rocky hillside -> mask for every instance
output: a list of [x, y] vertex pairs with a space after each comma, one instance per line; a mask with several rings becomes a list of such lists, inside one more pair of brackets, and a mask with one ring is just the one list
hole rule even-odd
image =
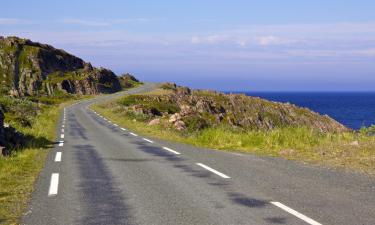
[[164, 84], [163, 88], [169, 90], [162, 94], [129, 96], [122, 99], [119, 102], [129, 113], [149, 121], [150, 125], [160, 124], [166, 122], [178, 130], [188, 130], [193, 131], [202, 129], [208, 127], [223, 125], [232, 127], [237, 129], [254, 130], [268, 130], [290, 126], [299, 127], [309, 127], [324, 132], [336, 132], [349, 131], [346, 127], [325, 115], [323, 116], [308, 109], [295, 106], [295, 105], [268, 101], [260, 98], [237, 94], [226, 94], [212, 91], [196, 90], [191, 90], [185, 87], [178, 87], [174, 84]]
[[2, 155], [3, 151], [3, 150], [5, 147], [5, 138], [4, 121], [4, 116], [3, 111], [1, 105], [0, 108], [0, 155]]
[[0, 37], [0, 72], [1, 94], [9, 94], [13, 96], [27, 96], [50, 95], [60, 92], [64, 92], [76, 94], [86, 94], [109, 93], [121, 90], [120, 82], [117, 77], [112, 71], [101, 68], [95, 68], [81, 59], [70, 54], [62, 50], [56, 49], [49, 45], [36, 43], [26, 39], [22, 39], [15, 37]]
[[135, 78], [136, 77], [128, 73], [121, 75], [119, 78], [120, 83], [123, 88], [131, 88], [136, 86], [140, 84], [140, 82], [139, 80]]

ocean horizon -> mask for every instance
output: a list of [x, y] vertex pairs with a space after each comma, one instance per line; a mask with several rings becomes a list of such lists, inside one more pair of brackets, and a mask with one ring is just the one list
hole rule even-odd
[[350, 91], [346, 92], [342, 91], [338, 92], [318, 91], [287, 91], [289, 92], [273, 91], [225, 91], [225, 93], [242, 93], [251, 96], [260, 97], [272, 101], [295, 104], [295, 105], [308, 108], [323, 115], [327, 115], [348, 127], [352, 129], [357, 130], [363, 127], [368, 127], [375, 124], [375, 92], [368, 91], [358, 92]]

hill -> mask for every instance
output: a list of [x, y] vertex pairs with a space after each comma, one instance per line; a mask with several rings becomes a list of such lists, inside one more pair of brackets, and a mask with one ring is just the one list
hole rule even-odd
[[121, 85], [116, 75], [108, 69], [91, 67], [91, 64], [86, 62], [79, 58], [68, 53], [63, 50], [57, 49], [49, 45], [33, 42], [29, 40], [16, 37], [0, 37], [0, 73], [1, 93], [18, 97], [27, 96], [54, 95], [60, 92], [85, 95], [87, 94], [110, 93], [121, 90]]
[[218, 92], [206, 90], [191, 90], [186, 87], [179, 87], [174, 84], [165, 84], [161, 87], [168, 91], [161, 92], [164, 94], [150, 95], [142, 95], [126, 96], [117, 102], [126, 111], [142, 120], [149, 121], [156, 119], [161, 123], [165, 122], [178, 130], [185, 131], [196, 131], [211, 127], [224, 126], [239, 130], [263, 130], [263, 131], [286, 127], [306, 127], [311, 128], [320, 132], [339, 132], [348, 131], [350, 130], [327, 115], [321, 115], [306, 108], [302, 108], [294, 105], [269, 101], [256, 97], [251, 97], [239, 94], [226, 94]]

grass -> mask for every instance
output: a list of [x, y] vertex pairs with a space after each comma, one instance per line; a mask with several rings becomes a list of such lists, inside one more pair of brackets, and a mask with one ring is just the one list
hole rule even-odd
[[17, 224], [19, 219], [26, 208], [29, 199], [33, 190], [34, 184], [40, 172], [44, 165], [46, 157], [48, 153], [52, 143], [55, 139], [55, 134], [58, 118], [60, 117], [61, 109], [72, 102], [72, 100], [61, 104], [50, 106], [42, 110], [40, 114], [36, 116], [31, 127], [23, 127], [16, 123], [11, 125], [16, 126], [18, 130], [25, 134], [33, 137], [28, 143], [25, 149], [19, 149], [13, 152], [10, 157], [0, 157], [0, 224]]
[[[162, 123], [156, 126], [146, 126], [148, 121], [131, 114], [124, 112], [120, 101], [115, 100], [113, 101], [92, 106], [95, 110], [119, 124], [135, 131], [143, 135], [186, 144], [213, 149], [256, 154], [262, 156], [280, 157], [292, 160], [297, 160], [332, 167], [337, 167], [371, 174], [375, 174], [375, 137], [366, 135], [364, 132], [348, 132], [339, 134], [318, 132], [305, 127], [288, 127], [266, 131], [241, 131], [226, 127], [215, 127], [207, 128], [197, 132], [179, 132]], [[162, 119], [163, 122], [168, 119]]]

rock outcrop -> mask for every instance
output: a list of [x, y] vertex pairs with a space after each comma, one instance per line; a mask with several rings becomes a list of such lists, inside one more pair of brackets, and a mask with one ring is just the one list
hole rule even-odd
[[135, 76], [132, 75], [128, 73], [121, 75], [119, 78], [120, 83], [123, 88], [130, 88], [135, 86], [135, 84], [139, 83], [139, 80], [136, 79]]
[[0, 81], [2, 94], [9, 94], [16, 97], [25, 96], [52, 95], [58, 92], [63, 92], [75, 94], [86, 94], [109, 93], [121, 90], [121, 86], [117, 77], [112, 71], [101, 68], [95, 68], [81, 59], [70, 54], [62, 50], [56, 49], [49, 45], [37, 43], [26, 39], [22, 39], [15, 37], [8, 37], [6, 38], [0, 37]]
[[226, 94], [214, 91], [196, 90], [191, 90], [186, 87], [177, 87], [176, 85], [166, 84], [162, 88], [170, 90], [168, 94], [156, 95], [146, 95], [138, 96], [131, 101], [122, 101], [125, 102], [132, 102], [132, 105], [127, 105], [128, 110], [136, 109], [138, 113], [143, 113], [148, 116], [151, 116], [150, 120], [160, 117], [166, 118], [166, 122], [172, 125], [175, 129], [180, 130], [188, 129], [193, 131], [202, 129], [206, 127], [222, 125], [248, 130], [269, 130], [291, 126], [296, 127], [307, 127], [324, 132], [339, 132], [348, 131], [348, 128], [326, 115], [321, 115], [306, 108], [302, 108], [292, 104], [279, 103], [266, 100], [256, 97], [252, 97], [240, 94]]

